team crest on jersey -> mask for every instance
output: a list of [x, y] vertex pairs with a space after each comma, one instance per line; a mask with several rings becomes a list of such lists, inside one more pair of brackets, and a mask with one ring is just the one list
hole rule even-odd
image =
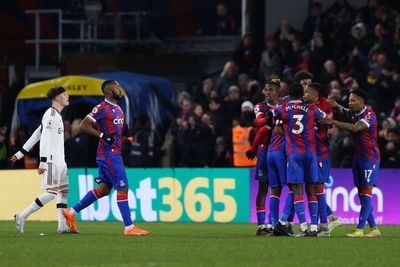
[[260, 110], [258, 105], [256, 105], [254, 109], [254, 112], [256, 113], [260, 112], [258, 111]]
[[92, 110], [93, 115], [94, 114], [98, 112], [98, 108], [96, 107], [95, 106]]

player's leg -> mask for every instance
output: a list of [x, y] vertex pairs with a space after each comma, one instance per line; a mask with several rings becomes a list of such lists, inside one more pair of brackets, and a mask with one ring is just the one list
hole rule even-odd
[[259, 180], [258, 183], [258, 190], [256, 198], [256, 206], [257, 224], [257, 228], [256, 235], [260, 236], [264, 236], [269, 234], [267, 229], [265, 225], [265, 215], [266, 217], [265, 204], [266, 197], [268, 190], [268, 181], [266, 180]]
[[307, 236], [307, 226], [305, 214], [305, 209], [303, 193], [303, 185], [302, 183], [298, 183], [293, 185], [294, 197], [294, 208], [300, 224], [300, 228], [301, 232], [300, 231], [299, 236]]
[[[281, 190], [282, 189], [281, 182], [281, 177], [282, 173], [280, 173], [280, 167], [279, 162], [280, 164], [282, 160], [282, 156], [279, 151], [276, 151], [268, 153], [268, 162], [267, 166], [268, 172], [268, 180], [271, 192], [270, 193], [269, 207], [271, 220], [271, 224], [274, 226], [276, 225], [279, 219], [279, 209]], [[284, 169], [282, 172], [284, 173]]]
[[57, 202], [56, 206], [57, 208], [58, 226], [57, 233], [63, 234], [64, 233], [68, 233], [70, 232], [67, 225], [66, 220], [63, 214], [63, 210], [67, 208], [68, 192], [69, 194], [68, 187], [60, 187], [57, 194]]
[[[271, 234], [271, 231], [265, 225], [265, 217], [266, 215], [265, 202], [268, 191], [267, 166], [267, 155], [266, 151], [259, 150], [257, 159], [255, 179], [258, 180], [258, 190], [256, 198], [256, 207], [257, 223], [257, 227], [256, 236], [266, 236]], [[269, 228], [272, 228], [272, 224], [273, 223], [269, 222]]]
[[281, 191], [282, 187], [280, 185], [276, 185], [276, 183], [273, 188], [271, 185], [271, 191], [269, 205], [271, 217], [271, 221], [273, 226], [275, 226], [277, 223], [279, 219], [279, 208]]
[[[347, 236], [352, 237], [359, 237], [363, 236], [363, 230], [367, 221], [369, 218], [373, 221], [371, 213], [373, 209], [372, 204], [372, 190], [378, 178], [379, 165], [379, 161], [374, 164], [368, 161], [364, 162], [361, 162], [357, 160], [353, 160], [353, 172], [355, 185], [357, 186], [361, 201], [361, 208], [359, 218], [359, 222], [356, 229], [353, 233], [348, 234]], [[380, 234], [375, 225], [376, 231], [369, 233], [368, 237], [379, 237]]]
[[24, 232], [24, 228], [25, 222], [29, 215], [43, 207], [45, 205], [56, 197], [57, 193], [57, 192], [51, 189], [48, 189], [47, 191], [39, 196], [24, 210], [20, 213], [16, 213], [15, 215], [16, 225], [16, 229], [18, 233], [22, 233]]
[[315, 190], [316, 184], [312, 184], [308, 183], [306, 185], [306, 190], [308, 201], [308, 205], [310, 216], [311, 223], [310, 230], [310, 234], [314, 236], [316, 236], [318, 231], [318, 200], [315, 194]]
[[108, 195], [111, 191], [112, 187], [106, 183], [105, 182], [101, 182], [99, 186], [96, 188], [87, 192], [85, 196], [76, 204], [71, 208], [63, 210], [63, 214], [66, 219], [66, 221], [71, 230], [71, 231], [76, 232], [78, 231], [76, 225], [76, 214], [80, 212], [82, 210], [89, 206], [99, 199], [103, 197]]

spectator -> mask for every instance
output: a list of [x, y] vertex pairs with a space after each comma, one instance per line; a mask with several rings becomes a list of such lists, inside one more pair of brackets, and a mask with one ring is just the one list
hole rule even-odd
[[303, 41], [306, 43], [313, 37], [315, 33], [320, 32], [323, 30], [322, 25], [322, 7], [321, 3], [319, 3], [315, 2], [311, 4], [310, 12], [308, 17], [303, 25]]
[[266, 47], [261, 56], [260, 69], [260, 76], [263, 81], [269, 80], [271, 75], [274, 74], [281, 73], [283, 66], [283, 56], [282, 52], [278, 46], [276, 41], [274, 37], [269, 35], [266, 39]]
[[211, 93], [213, 89], [214, 85], [214, 83], [212, 79], [208, 78], [209, 79], [205, 79], [202, 83], [201, 89], [196, 90], [195, 93], [194, 98], [193, 98], [195, 102], [201, 104], [204, 110], [208, 110], [208, 104], [211, 97]]
[[224, 98], [227, 96], [228, 90], [231, 85], [237, 85], [237, 68], [236, 64], [232, 61], [228, 61], [224, 66], [223, 70], [220, 76], [217, 80], [216, 83], [215, 88], [218, 93], [220, 97]]
[[324, 68], [320, 76], [319, 81], [323, 84], [328, 84], [333, 80], [337, 80], [338, 78], [336, 71], [336, 65], [334, 61], [330, 59], [324, 62], [323, 67]]
[[381, 159], [383, 163], [382, 166], [384, 168], [398, 168], [400, 165], [400, 150], [399, 133], [397, 129], [390, 129], [387, 133], [386, 140], [386, 144], [382, 147], [381, 148]]
[[257, 78], [258, 67], [259, 63], [259, 54], [253, 40], [253, 36], [249, 33], [246, 33], [242, 38], [242, 40], [239, 45], [234, 54], [234, 60], [238, 67], [240, 73], [244, 73], [248, 74], [252, 78]]
[[236, 34], [237, 29], [236, 22], [233, 16], [229, 14], [228, 9], [226, 5], [222, 3], [219, 3], [216, 8], [217, 19], [216, 20], [216, 34], [219, 35], [232, 35]]
[[7, 146], [5, 142], [6, 138], [7, 127], [4, 126], [0, 128], [0, 169], [5, 169], [7, 166], [7, 156], [8, 158], [7, 150]]
[[75, 119], [70, 126], [71, 131], [69, 139], [65, 139], [65, 156], [68, 167], [83, 167], [88, 166], [88, 157], [89, 159], [88, 153], [90, 144], [90, 140], [88, 136], [80, 130], [81, 119]]

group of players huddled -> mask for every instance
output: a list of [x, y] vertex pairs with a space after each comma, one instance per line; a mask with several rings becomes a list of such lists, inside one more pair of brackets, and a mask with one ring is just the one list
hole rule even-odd
[[[380, 237], [380, 232], [375, 223], [372, 204], [372, 190], [378, 179], [380, 156], [377, 140], [377, 119], [374, 111], [366, 106], [366, 93], [359, 88], [352, 91], [349, 98], [348, 109], [339, 105], [333, 100], [327, 99], [322, 85], [312, 82], [313, 74], [301, 70], [295, 77], [295, 82], [289, 86], [289, 97], [279, 98], [278, 93], [280, 86], [280, 79], [273, 79], [268, 81], [263, 90], [266, 100], [254, 106], [254, 110], [256, 117], [256, 126], [258, 130], [251, 147], [245, 154], [249, 159], [253, 159], [257, 154], [256, 179], [260, 182], [256, 202], [258, 227], [255, 235], [262, 236], [294, 236], [293, 223], [294, 215], [297, 215], [300, 225], [299, 237], [313, 237], [330, 236], [330, 232], [341, 223], [340, 219], [334, 215], [326, 201], [324, 183], [328, 181], [330, 173], [330, 156], [328, 130], [331, 125], [347, 130], [353, 133], [355, 148], [352, 164], [354, 183], [357, 188], [361, 206], [358, 225], [352, 233], [347, 234], [348, 237]], [[289, 192], [285, 201], [284, 208], [279, 218], [279, 205], [282, 186], [288, 186]], [[304, 187], [307, 195], [311, 223], [310, 230], [307, 226], [303, 193]], [[265, 202], [269, 186], [270, 192], [268, 221], [265, 225], [266, 210]], [[367, 221], [371, 229], [365, 235], [363, 230]]]

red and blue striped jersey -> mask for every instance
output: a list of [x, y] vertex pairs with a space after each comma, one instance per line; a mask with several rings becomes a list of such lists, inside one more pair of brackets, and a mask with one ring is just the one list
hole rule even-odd
[[[319, 124], [318, 122], [317, 127], [316, 135], [317, 141], [317, 153], [318, 159], [324, 159], [329, 158], [330, 151], [328, 135], [329, 125], [327, 124]], [[324, 97], [320, 97], [319, 99], [319, 103], [317, 105], [318, 108], [324, 112], [325, 112], [327, 117], [331, 117], [333, 113], [331, 108]]]
[[273, 109], [273, 113], [274, 117], [280, 118], [283, 123], [286, 144], [285, 145], [287, 155], [296, 154], [317, 154], [317, 145], [315, 141], [315, 132], [314, 127], [317, 121], [316, 120], [320, 118], [324, 118], [326, 114], [313, 104], [307, 104], [299, 100], [293, 100]]
[[100, 132], [114, 136], [114, 142], [111, 144], [106, 143], [103, 139], [100, 139], [97, 152], [97, 157], [104, 157], [105, 154], [121, 154], [121, 146], [122, 134], [124, 126], [124, 114], [120, 106], [105, 100], [93, 108], [92, 112], [87, 115], [94, 123], [96, 123], [97, 128]]
[[[277, 151], [275, 150], [280, 150], [284, 151], [285, 147], [284, 140], [284, 135], [281, 134], [276, 132], [275, 130], [272, 131], [271, 140], [268, 148], [268, 152]], [[283, 126], [282, 124], [282, 120], [279, 118], [273, 118], [273, 122], [275, 126]]]
[[354, 133], [355, 151], [354, 155], [356, 159], [361, 160], [369, 160], [375, 162], [380, 159], [380, 153], [379, 148], [377, 142], [377, 130], [378, 124], [376, 115], [371, 108], [364, 107], [363, 110], [358, 113], [353, 112], [348, 109], [348, 114], [352, 122], [355, 123], [361, 121], [367, 125], [368, 129], [360, 132]]
[[[257, 103], [254, 108], [254, 112], [256, 117], [256, 127], [262, 127], [266, 125], [267, 117], [268, 116], [270, 116], [269, 112], [273, 107], [265, 101], [259, 103]], [[266, 135], [268, 136], [264, 136], [264, 140], [263, 141], [259, 147], [260, 150], [266, 151], [268, 147], [268, 143], [270, 142], [271, 136]]]

